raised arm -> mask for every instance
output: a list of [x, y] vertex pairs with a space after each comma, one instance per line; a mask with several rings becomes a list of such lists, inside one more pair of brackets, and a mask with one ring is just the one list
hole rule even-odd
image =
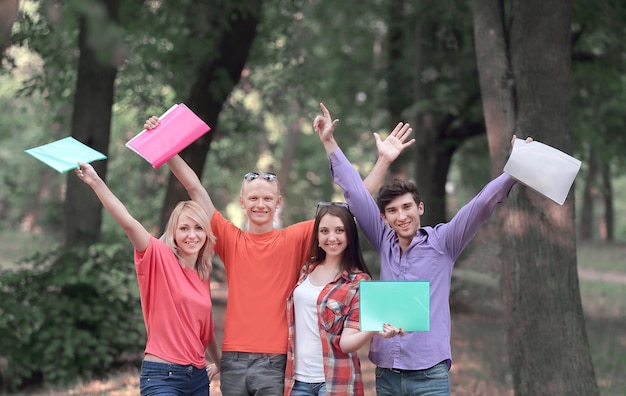
[[[215, 207], [207, 191], [203, 186], [199, 178], [190, 166], [178, 155], [176, 155], [166, 163], [171, 171], [183, 186], [186, 190], [192, 200], [198, 202], [204, 209], [209, 217], [210, 219], [215, 211]], [[143, 127], [147, 130], [153, 129], [157, 127], [159, 123], [159, 118], [155, 116], [151, 116], [145, 123]]]
[[[372, 169], [363, 182], [371, 195], [379, 188], [390, 165], [404, 150], [415, 142], [415, 138], [408, 141], [406, 141], [412, 131], [409, 124], [400, 122], [386, 139], [382, 140], [378, 133], [374, 133], [378, 154], [378, 158]], [[338, 119], [332, 120], [329, 112], [322, 102], [319, 104], [323, 114], [315, 118], [313, 124], [314, 129], [318, 134], [327, 154], [330, 154], [339, 148], [334, 136], [334, 130], [339, 121]]]
[[323, 114], [321, 117], [320, 115], [316, 116], [313, 123], [313, 127], [316, 133], [318, 134], [327, 154], [330, 154], [339, 148], [339, 147], [334, 137], [334, 130], [339, 121], [338, 119], [332, 120], [332, 119], [328, 110], [323, 103], [320, 103], [320, 108]]
[[115, 196], [91, 165], [83, 163], [79, 163], [79, 167], [75, 172], [80, 179], [92, 188], [105, 208], [122, 228], [128, 237], [134, 248], [141, 252], [145, 251], [150, 240], [151, 235], [135, 218], [131, 216], [124, 204]]
[[380, 188], [391, 163], [408, 147], [415, 143], [415, 138], [405, 142], [412, 131], [409, 124], [400, 122], [396, 126], [389, 136], [384, 140], [381, 139], [378, 133], [374, 133], [378, 154], [377, 160], [369, 174], [364, 180], [365, 186], [372, 195]]

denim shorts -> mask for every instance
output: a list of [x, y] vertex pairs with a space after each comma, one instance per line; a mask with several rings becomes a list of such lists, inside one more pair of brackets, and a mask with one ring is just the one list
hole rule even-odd
[[399, 396], [421, 394], [449, 396], [450, 394], [449, 371], [446, 360], [430, 368], [422, 370], [399, 370], [376, 367], [375, 371], [376, 377], [376, 392], [377, 396]]
[[209, 395], [209, 381], [206, 369], [199, 369], [192, 365], [182, 365], [149, 361], [142, 361], [140, 376], [140, 396], [147, 396], [163, 394], [182, 396], [205, 396]]

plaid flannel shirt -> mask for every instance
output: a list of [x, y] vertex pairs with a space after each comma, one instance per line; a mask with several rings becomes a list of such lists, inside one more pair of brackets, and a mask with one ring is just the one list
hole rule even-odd
[[[327, 396], [340, 395], [364, 395], [364, 388], [359, 358], [356, 352], [350, 353], [343, 353], [339, 345], [341, 335], [343, 328], [360, 329], [359, 316], [359, 281], [372, 279], [365, 273], [349, 273], [344, 271], [337, 280], [326, 285], [319, 295], [317, 303], [319, 328], [322, 345], [326, 392]], [[287, 301], [287, 312], [289, 336], [285, 382], [285, 396], [289, 395], [295, 383], [294, 365], [295, 331], [295, 316], [292, 292]], [[296, 287], [301, 284], [317, 265], [316, 263], [311, 265], [304, 265]]]

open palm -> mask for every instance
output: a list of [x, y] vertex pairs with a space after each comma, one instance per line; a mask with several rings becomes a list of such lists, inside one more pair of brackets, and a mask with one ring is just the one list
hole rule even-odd
[[389, 162], [393, 162], [405, 149], [415, 143], [415, 139], [407, 140], [412, 131], [409, 124], [400, 122], [396, 126], [389, 136], [383, 141], [378, 133], [374, 133], [374, 135], [379, 156], [382, 157]]

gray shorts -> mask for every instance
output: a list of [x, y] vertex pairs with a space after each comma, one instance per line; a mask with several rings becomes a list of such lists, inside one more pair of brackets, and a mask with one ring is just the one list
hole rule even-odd
[[221, 390], [223, 396], [240, 396], [245, 395], [268, 396], [282, 396], [284, 392], [284, 381], [286, 362], [286, 354], [280, 354], [254, 353], [243, 352], [223, 352], [221, 360], [221, 370], [220, 372]]

